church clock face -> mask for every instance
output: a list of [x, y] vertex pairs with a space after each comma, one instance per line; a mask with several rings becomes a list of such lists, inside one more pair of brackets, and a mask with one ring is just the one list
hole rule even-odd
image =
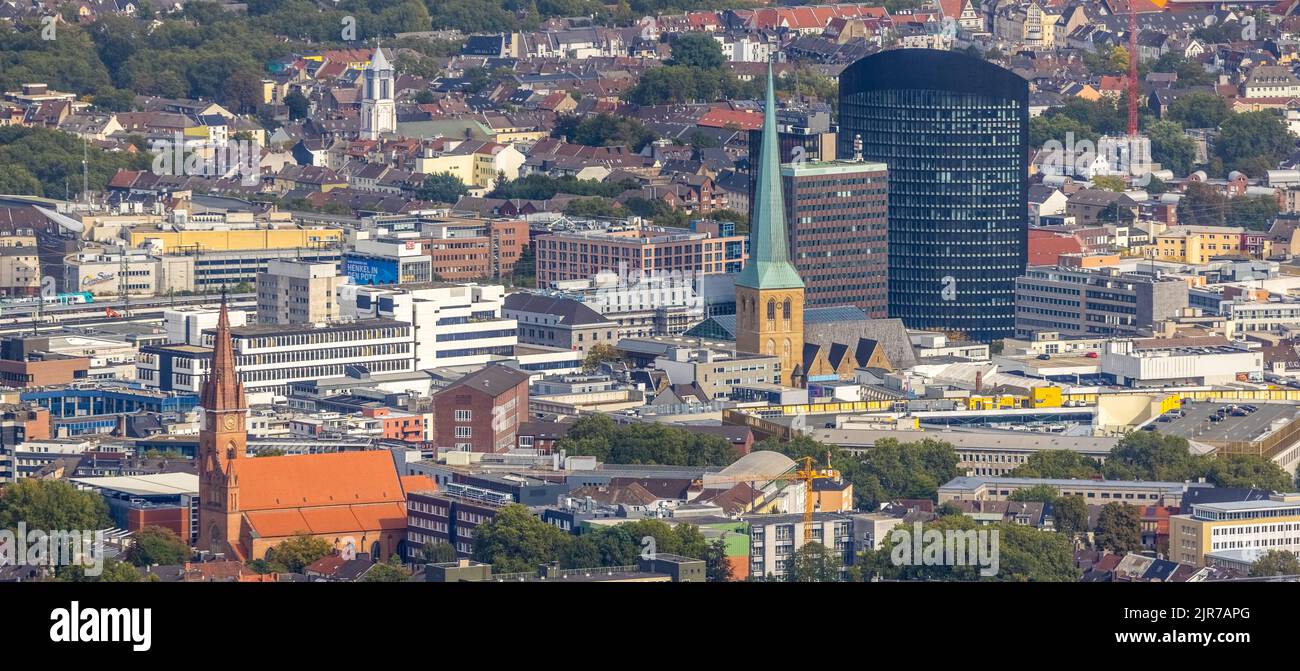
[[236, 423], [236, 419], [234, 415], [226, 415], [223, 419], [223, 425], [226, 430], [234, 430]]

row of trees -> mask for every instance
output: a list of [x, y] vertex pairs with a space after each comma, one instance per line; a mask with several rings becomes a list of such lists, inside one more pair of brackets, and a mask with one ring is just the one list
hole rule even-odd
[[[1174, 100], [1162, 120], [1144, 112], [1140, 116], [1140, 128], [1150, 140], [1152, 159], [1178, 175], [1186, 175], [1197, 169], [1205, 170], [1209, 176], [1221, 178], [1234, 169], [1252, 176], [1261, 176], [1295, 151], [1295, 140], [1281, 116], [1270, 110], [1233, 113], [1221, 97], [1207, 93], [1196, 93]], [[1030, 146], [1041, 147], [1051, 139], [1068, 146], [1068, 138], [1072, 135], [1076, 143], [1086, 140], [1095, 144], [1101, 135], [1116, 136], [1127, 132], [1127, 92], [1117, 100], [1102, 98], [1093, 102], [1075, 97], [1060, 106], [1030, 120]], [[1196, 145], [1185, 131], [1190, 128], [1217, 128], [1208, 163], [1196, 164]]]
[[[1056, 532], [1072, 542], [1083, 540], [1090, 530], [1088, 508], [1084, 498], [1077, 495], [1059, 495], [1054, 487], [1045, 484], [1015, 491], [1008, 499], [1014, 501], [1044, 503], [1053, 518]], [[1093, 540], [1097, 549], [1118, 553], [1138, 551], [1142, 549], [1141, 522], [1137, 507], [1120, 502], [1110, 502], [1101, 507]]]
[[657, 464], [691, 466], [725, 466], [735, 461], [738, 456], [734, 447], [726, 440], [717, 436], [697, 433], [656, 423], [640, 423], [620, 425], [605, 415], [591, 415], [578, 419], [558, 443], [557, 448], [572, 456], [595, 456], [601, 462], [628, 464]]
[[575, 536], [540, 520], [525, 506], [513, 504], [500, 509], [493, 519], [475, 528], [474, 560], [492, 564], [495, 573], [532, 572], [544, 564], [558, 563], [561, 568], [582, 568], [627, 566], [636, 564], [638, 559], [650, 546], [644, 539], [653, 538], [653, 552], [705, 560], [708, 581], [719, 582], [731, 579], [731, 568], [726, 559], [725, 541], [719, 538], [709, 542], [695, 525], [683, 524], [671, 526], [657, 519], [645, 519], [625, 523]]
[[864, 510], [875, 510], [880, 503], [900, 498], [935, 499], [940, 485], [962, 474], [958, 467], [958, 457], [950, 443], [929, 439], [908, 443], [901, 443], [893, 439], [879, 441], [863, 455], [850, 454], [838, 446], [819, 442], [806, 436], [799, 436], [790, 441], [766, 440], [755, 445], [755, 450], [772, 450], [785, 454], [795, 460], [810, 457], [817, 463], [823, 463], [829, 457], [831, 466], [839, 471], [845, 479], [853, 484], [857, 508]]
[[1026, 462], [1011, 472], [1014, 477], [1091, 479], [1101, 477], [1124, 480], [1187, 481], [1202, 478], [1218, 487], [1251, 487], [1272, 491], [1288, 491], [1295, 485], [1291, 476], [1272, 461], [1256, 455], [1236, 454], [1192, 454], [1186, 438], [1154, 432], [1143, 431], [1127, 434], [1111, 451], [1103, 463], [1067, 450], [1047, 450], [1031, 455]]
[[[52, 197], [76, 197], [81, 193], [83, 182], [82, 162], [83, 144], [79, 138], [59, 131], [36, 127], [8, 126], [0, 128], [0, 193]], [[92, 190], [102, 189], [119, 169], [146, 169], [150, 163], [149, 155], [142, 153], [107, 152], [91, 146], [85, 153], [88, 160], [87, 181]]]
[[638, 186], [632, 181], [604, 182], [593, 180], [581, 180], [571, 176], [554, 177], [541, 173], [532, 173], [514, 180], [499, 179], [488, 196], [492, 198], [515, 199], [547, 200], [560, 193], [591, 197], [603, 197], [612, 198]]

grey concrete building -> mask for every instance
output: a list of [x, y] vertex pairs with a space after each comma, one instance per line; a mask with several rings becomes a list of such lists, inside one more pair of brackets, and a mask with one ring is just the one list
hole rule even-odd
[[336, 321], [339, 317], [338, 288], [346, 280], [338, 272], [337, 265], [332, 262], [318, 262], [274, 259], [269, 261], [267, 270], [257, 274], [257, 321], [261, 324], [312, 324]]
[[1149, 329], [1157, 322], [1177, 316], [1189, 301], [1187, 284], [1182, 279], [1117, 272], [1114, 268], [1084, 269], [1049, 266], [1032, 266], [1016, 282], [1015, 307], [1015, 335], [1024, 339], [1039, 331], [1057, 331], [1063, 336], [1103, 335], [1108, 336], [1137, 335], [1143, 329]]
[[620, 338], [618, 323], [609, 319], [582, 303], [571, 299], [547, 297], [543, 295], [518, 292], [506, 296], [502, 313], [505, 318], [518, 320], [518, 339], [519, 343], [563, 348], [585, 353], [596, 344], [617, 345]]

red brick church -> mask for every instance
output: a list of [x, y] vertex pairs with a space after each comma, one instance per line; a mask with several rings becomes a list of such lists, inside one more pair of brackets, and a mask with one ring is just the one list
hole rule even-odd
[[406, 533], [406, 492], [435, 489], [433, 481], [425, 476], [400, 476], [390, 453], [386, 450], [250, 458], [246, 453], [247, 440], [245, 392], [237, 374], [226, 303], [223, 295], [209, 375], [200, 394], [203, 414], [199, 445], [200, 504], [198, 549], [245, 561], [264, 558], [268, 549], [300, 533], [324, 539], [340, 551], [368, 552], [380, 560], [396, 552]]

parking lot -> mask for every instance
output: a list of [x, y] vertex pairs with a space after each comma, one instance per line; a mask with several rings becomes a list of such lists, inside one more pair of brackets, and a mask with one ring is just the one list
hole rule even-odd
[[1188, 401], [1182, 406], [1187, 416], [1164, 422], [1154, 422], [1157, 431], [1199, 441], [1256, 441], [1269, 434], [1278, 420], [1289, 420], [1296, 415], [1297, 407], [1293, 404], [1254, 402], [1242, 403], [1237, 405], [1254, 405], [1259, 410], [1243, 417], [1227, 414], [1221, 422], [1211, 422], [1208, 417], [1217, 413], [1218, 409], [1231, 407], [1234, 403], [1219, 401], [1212, 402]]

